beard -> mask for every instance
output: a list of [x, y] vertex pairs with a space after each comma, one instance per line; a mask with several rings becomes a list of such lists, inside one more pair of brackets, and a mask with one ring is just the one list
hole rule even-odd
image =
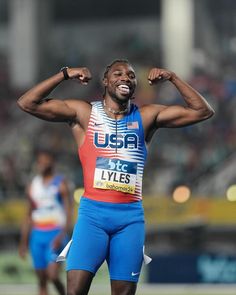
[[126, 93], [122, 94], [116, 87], [115, 91], [114, 91], [110, 89], [106, 89], [106, 90], [105, 94], [107, 92], [108, 94], [112, 99], [113, 100], [119, 104], [125, 104], [131, 99], [133, 99], [133, 96], [134, 90], [132, 90], [128, 93], [124, 94]]

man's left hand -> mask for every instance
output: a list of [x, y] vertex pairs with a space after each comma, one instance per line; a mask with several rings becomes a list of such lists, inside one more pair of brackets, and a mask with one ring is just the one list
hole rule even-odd
[[151, 69], [149, 74], [148, 77], [149, 84], [152, 85], [158, 83], [160, 81], [171, 80], [175, 74], [173, 72], [163, 69], [158, 68], [154, 68], [152, 69]]

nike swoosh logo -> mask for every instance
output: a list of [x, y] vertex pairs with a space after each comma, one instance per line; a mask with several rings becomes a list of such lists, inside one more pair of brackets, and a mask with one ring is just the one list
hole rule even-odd
[[134, 273], [133, 271], [131, 274], [132, 276], [136, 276], [140, 274], [140, 272]]
[[96, 123], [95, 121], [94, 125], [97, 126], [104, 125], [104, 123]]

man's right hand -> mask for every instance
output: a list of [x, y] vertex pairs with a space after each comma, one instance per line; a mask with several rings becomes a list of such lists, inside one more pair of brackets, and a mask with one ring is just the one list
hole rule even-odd
[[[44, 120], [55, 122], [66, 122], [70, 124], [75, 123], [81, 122], [81, 118], [83, 120], [85, 108], [88, 113], [90, 112], [91, 105], [86, 102], [82, 100], [76, 99], [72, 99], [60, 100], [52, 97], [48, 98], [48, 96], [65, 78], [63, 72], [58, 72], [58, 73], [43, 81], [32, 88], [22, 95], [18, 100], [18, 104], [20, 108], [24, 111]], [[67, 68], [67, 73], [70, 79], [77, 81], [85, 85], [89, 82], [91, 78], [91, 74], [89, 70], [84, 67], [79, 68]]]
[[28, 245], [25, 243], [21, 243], [18, 250], [19, 256], [23, 259], [27, 258], [26, 257], [26, 255], [28, 251]]
[[87, 85], [88, 83], [92, 78], [92, 76], [88, 68], [84, 67], [80, 68], [68, 68], [67, 70], [69, 78], [70, 79], [80, 80], [79, 81], [80, 83], [84, 85]]

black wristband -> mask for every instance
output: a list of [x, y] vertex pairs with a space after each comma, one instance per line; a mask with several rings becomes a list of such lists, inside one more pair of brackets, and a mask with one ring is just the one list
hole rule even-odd
[[62, 67], [60, 71], [63, 73], [65, 81], [66, 80], [68, 80], [70, 78], [68, 74], [68, 70], [67, 72], [68, 67]]

